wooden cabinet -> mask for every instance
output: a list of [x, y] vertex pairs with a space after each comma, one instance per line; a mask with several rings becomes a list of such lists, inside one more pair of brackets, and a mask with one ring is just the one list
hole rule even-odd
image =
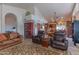
[[24, 23], [24, 33], [26, 38], [31, 38], [33, 33], [33, 22], [26, 22], [28, 23]]

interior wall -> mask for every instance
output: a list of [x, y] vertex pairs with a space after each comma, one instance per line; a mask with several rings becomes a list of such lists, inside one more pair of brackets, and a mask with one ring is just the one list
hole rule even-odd
[[79, 3], [76, 3], [75, 7], [73, 11], [73, 15], [72, 13], [73, 16], [76, 15], [76, 14], [79, 10]]
[[24, 35], [24, 17], [26, 10], [24, 9], [18, 8], [16, 7], [3, 4], [2, 7], [2, 32], [5, 32], [5, 28], [6, 30], [5, 25], [5, 15], [8, 13], [12, 13], [16, 15], [17, 19], [17, 32], [18, 32], [22, 35]]
[[36, 21], [36, 22], [41, 24], [47, 22], [42, 14], [37, 7], [34, 7], [34, 16], [38, 19], [34, 21]]
[[42, 14], [37, 7], [34, 7], [34, 29], [33, 34], [36, 35], [38, 34], [38, 24], [37, 26], [38, 23], [41, 24], [48, 22], [44, 19], [44, 15], [43, 17]]
[[0, 3], [0, 34], [1, 32], [1, 13], [2, 13], [1, 11], [2, 7], [1, 9], [2, 5]]
[[[1, 30], [0, 30], [1, 32], [4, 33], [6, 28], [5, 26], [5, 16], [7, 13], [12, 13], [13, 14], [16, 15], [17, 18], [17, 32], [19, 32], [22, 35], [24, 36], [24, 18], [25, 18], [25, 14], [27, 10], [26, 9], [21, 9], [22, 8], [14, 7], [15, 6], [5, 5], [5, 4], [2, 4], [2, 7], [1, 8], [2, 8], [2, 16], [1, 16], [2, 21], [1, 21], [1, 25], [0, 25], [1, 27], [0, 28]], [[38, 9], [37, 7], [36, 9], [34, 8], [33, 12], [35, 12], [33, 13], [35, 17], [33, 17], [34, 20], [36, 20], [36, 23], [43, 23], [46, 22], [44, 18]], [[37, 29], [37, 27], [33, 27]], [[42, 21], [40, 21], [41, 19]], [[36, 18], [35, 17], [36, 17]], [[40, 22], [39, 21], [40, 21]], [[35, 25], [36, 26], [36, 25]], [[36, 32], [37, 32], [37, 31]]]
[[74, 8], [72, 16], [73, 16], [72, 18], [73, 22], [75, 20], [79, 20], [79, 3], [76, 3], [75, 8]]
[[68, 15], [64, 17], [65, 21], [72, 21], [72, 15]]

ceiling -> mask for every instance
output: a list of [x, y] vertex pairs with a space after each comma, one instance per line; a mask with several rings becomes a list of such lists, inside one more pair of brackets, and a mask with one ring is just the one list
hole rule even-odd
[[56, 11], [56, 16], [63, 16], [67, 15], [71, 13], [73, 9], [74, 3], [8, 3], [6, 4], [18, 7], [25, 9], [32, 9], [35, 5], [37, 7], [44, 17], [45, 16], [53, 16]]

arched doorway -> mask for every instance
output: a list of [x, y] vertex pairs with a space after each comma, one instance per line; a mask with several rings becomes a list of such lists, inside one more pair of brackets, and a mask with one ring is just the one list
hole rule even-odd
[[16, 15], [15, 15], [12, 13], [7, 13], [5, 16], [5, 32], [17, 32], [17, 19]]

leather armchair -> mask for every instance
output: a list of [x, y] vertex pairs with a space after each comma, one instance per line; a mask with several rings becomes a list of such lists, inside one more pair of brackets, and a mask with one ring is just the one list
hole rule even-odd
[[41, 41], [43, 37], [44, 33], [44, 31], [38, 31], [38, 35], [36, 36], [32, 36], [32, 42], [39, 44], [41, 44]]
[[52, 47], [64, 50], [67, 50], [68, 46], [68, 41], [66, 40], [63, 41], [65, 42], [61, 42], [54, 40], [51, 45]]
[[51, 47], [58, 48], [63, 50], [67, 50], [68, 46], [68, 40], [66, 40], [65, 35], [63, 32], [56, 32], [53, 40], [51, 40]]

